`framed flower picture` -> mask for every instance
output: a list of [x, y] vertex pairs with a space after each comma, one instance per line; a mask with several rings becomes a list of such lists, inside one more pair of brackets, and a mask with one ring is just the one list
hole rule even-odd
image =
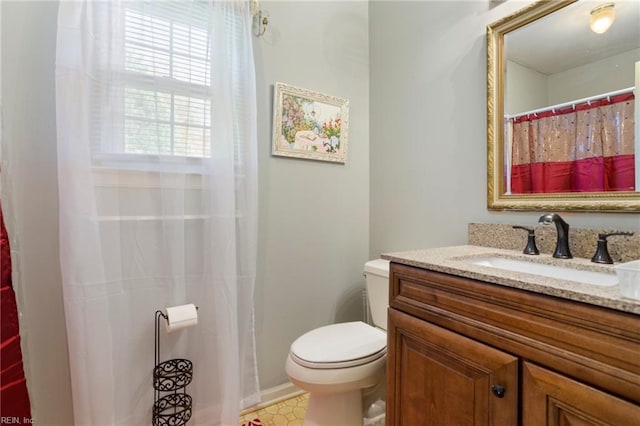
[[347, 151], [348, 123], [348, 99], [322, 94], [311, 90], [294, 87], [279, 82], [275, 84], [272, 155], [342, 163], [346, 163]]

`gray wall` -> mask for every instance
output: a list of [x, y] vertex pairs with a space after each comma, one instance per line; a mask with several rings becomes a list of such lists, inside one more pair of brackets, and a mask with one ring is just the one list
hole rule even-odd
[[[370, 60], [370, 93], [371, 153], [370, 256], [375, 257], [382, 252], [433, 247], [466, 243], [467, 223], [472, 222], [522, 224], [531, 225], [536, 223], [541, 212], [522, 213], [488, 212], [486, 205], [486, 25], [527, 5], [529, 1], [511, 1], [503, 3], [484, 1], [373, 2], [369, 8]], [[564, 213], [564, 217], [572, 226], [640, 230], [640, 215], [634, 214]]]
[[505, 112], [510, 115], [529, 111], [550, 105], [548, 98], [548, 80], [546, 75], [512, 61], [506, 61], [505, 100]]
[[635, 64], [640, 57], [640, 48], [618, 54], [604, 59], [547, 76], [534, 70], [511, 61], [506, 61], [506, 112], [511, 115], [572, 101], [617, 90], [629, 88], [635, 86]]
[[548, 85], [549, 101], [553, 104], [568, 101], [635, 86], [635, 63], [640, 61], [640, 49], [635, 49], [598, 61], [549, 76]]
[[[362, 319], [363, 264], [368, 260], [369, 240], [369, 101], [368, 60], [368, 4], [362, 1], [328, 2], [278, 2], [262, 1], [260, 6], [270, 12], [270, 21], [265, 37], [254, 39], [258, 87], [258, 112], [260, 204], [258, 276], [256, 286], [256, 313], [258, 364], [262, 389], [279, 385], [287, 381], [284, 364], [291, 342], [303, 333], [319, 326], [339, 321]], [[348, 159], [345, 165], [271, 156], [273, 82], [280, 82], [346, 98], [350, 101]]]

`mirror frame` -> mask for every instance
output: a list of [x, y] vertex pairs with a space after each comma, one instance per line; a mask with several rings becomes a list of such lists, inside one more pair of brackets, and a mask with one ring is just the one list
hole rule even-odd
[[628, 213], [640, 212], [640, 192], [625, 192], [575, 193], [537, 194], [503, 194], [504, 182], [504, 125], [505, 63], [504, 40], [505, 35], [569, 5], [579, 0], [541, 0], [487, 26], [487, 205], [489, 210], [537, 211], [541, 210]]

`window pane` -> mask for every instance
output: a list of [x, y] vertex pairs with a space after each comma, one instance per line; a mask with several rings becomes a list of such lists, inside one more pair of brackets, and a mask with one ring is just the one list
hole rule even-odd
[[198, 98], [182, 96], [175, 96], [174, 105], [175, 110], [174, 115], [174, 119], [176, 123], [204, 126], [210, 126], [210, 100]]
[[170, 125], [155, 122], [130, 119], [125, 119], [125, 153], [171, 155], [171, 140], [170, 136], [171, 132]]
[[197, 84], [210, 85], [209, 72], [208, 36], [206, 31], [202, 29], [178, 24], [174, 24], [173, 31], [173, 77], [179, 80]]
[[125, 13], [125, 68], [129, 71], [139, 72], [154, 76], [170, 76], [170, 52], [171, 46], [170, 39], [171, 25], [169, 21], [150, 16], [143, 15], [135, 11], [128, 9]]
[[182, 126], [176, 125], [174, 128], [175, 154], [190, 157], [203, 157], [205, 152], [205, 147], [208, 143], [208, 139], [204, 138], [206, 133], [204, 128]]
[[125, 13], [124, 56], [125, 60], [124, 119], [125, 134], [123, 152], [128, 153], [198, 157], [207, 157], [211, 156], [210, 137], [211, 116], [210, 79], [209, 34], [206, 27], [208, 9], [200, 10], [199, 3], [175, 3], [144, 3], [144, 7], [128, 9]]
[[155, 17], [142, 14], [128, 8], [125, 12], [125, 36], [127, 40], [148, 46], [153, 46], [158, 49], [162, 49], [168, 51], [170, 48], [170, 25], [169, 21]]
[[136, 117], [145, 118], [148, 120], [160, 120], [168, 122], [171, 118], [171, 95], [167, 93], [162, 93], [151, 90], [147, 90], [128, 87], [125, 90], [125, 115], [129, 117]]
[[172, 72], [175, 79], [193, 84], [210, 85], [210, 76], [207, 62], [196, 58], [184, 56], [176, 53], [173, 57], [173, 67]]
[[166, 77], [170, 76], [170, 57], [169, 53], [150, 49], [142, 46], [127, 43], [125, 47], [125, 62], [127, 70], [157, 77], [165, 76]]

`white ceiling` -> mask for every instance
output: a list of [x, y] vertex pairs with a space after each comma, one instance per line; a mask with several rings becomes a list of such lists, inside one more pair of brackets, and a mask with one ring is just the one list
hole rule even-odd
[[612, 27], [603, 34], [595, 34], [589, 28], [590, 11], [596, 6], [610, 2], [606, 0], [580, 0], [544, 18], [510, 33], [505, 36], [505, 45], [507, 58], [519, 64], [536, 70], [547, 75], [553, 74], [627, 51], [640, 48], [640, 0], [624, 0], [614, 1], [616, 14]]

